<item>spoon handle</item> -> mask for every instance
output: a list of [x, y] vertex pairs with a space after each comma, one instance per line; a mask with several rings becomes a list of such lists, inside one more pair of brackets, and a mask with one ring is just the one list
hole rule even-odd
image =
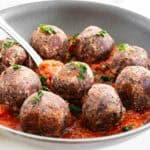
[[28, 43], [29, 42], [27, 42], [11, 27], [1, 16], [0, 18], [0, 28], [2, 29], [7, 33], [19, 43], [26, 51], [31, 57], [38, 67], [42, 62], [43, 61], [42, 59], [39, 55]]

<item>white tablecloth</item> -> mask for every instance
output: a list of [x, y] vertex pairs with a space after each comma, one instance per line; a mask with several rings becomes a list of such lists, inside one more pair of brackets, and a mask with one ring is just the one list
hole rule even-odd
[[[146, 132], [141, 134], [133, 139], [130, 140], [121, 144], [105, 148], [105, 150], [131, 150], [129, 149], [138, 150], [150, 150], [150, 130]], [[127, 9], [131, 10], [148, 17], [150, 18], [150, 13], [149, 4], [150, 2], [147, 0], [94, 0], [96, 1], [103, 2], [119, 6], [119, 7], [123, 7]], [[33, 146], [31, 146], [21, 143], [14, 141], [11, 139], [0, 136], [0, 150], [41, 150], [36, 147], [36, 148]], [[0, 0], [0, 9], [1, 9], [12, 6], [22, 3], [26, 3], [31, 2], [31, 0], [27, 0], [21, 1], [23, 0]], [[4, 36], [7, 36], [0, 33], [0, 38]]]

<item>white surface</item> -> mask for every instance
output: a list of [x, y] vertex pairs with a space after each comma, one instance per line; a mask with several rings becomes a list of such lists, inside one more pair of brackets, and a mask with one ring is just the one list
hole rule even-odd
[[[103, 2], [115, 5], [126, 8], [148, 17], [150, 18], [150, 16], [149, 1], [147, 0], [97, 0], [95, 1]], [[133, 139], [118, 145], [106, 148], [103, 150], [128, 150], [132, 149], [141, 150], [149, 150], [150, 148], [150, 141], [149, 143], [150, 135], [150, 130], [146, 132], [142, 134], [141, 134]], [[0, 136], [0, 150], [39, 150], [41, 149], [30, 145], [28, 145], [14, 141], [11, 139], [6, 138], [2, 136]], [[0, 0], [0, 9], [1, 9], [12, 6], [22, 3], [26, 3], [32, 1], [30, 0], [24, 0], [26, 1], [18, 0]], [[0, 33], [0, 38], [7, 36]], [[91, 1], [93, 0], [89, 0]]]

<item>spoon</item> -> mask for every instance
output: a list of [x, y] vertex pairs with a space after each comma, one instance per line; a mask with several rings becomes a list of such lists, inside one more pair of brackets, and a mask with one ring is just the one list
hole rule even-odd
[[1, 17], [0, 18], [0, 28], [2, 29], [7, 33], [19, 43], [31, 57], [37, 66], [39, 66], [43, 61], [43, 60], [40, 56], [28, 43], [28, 42], [23, 39], [10, 25]]

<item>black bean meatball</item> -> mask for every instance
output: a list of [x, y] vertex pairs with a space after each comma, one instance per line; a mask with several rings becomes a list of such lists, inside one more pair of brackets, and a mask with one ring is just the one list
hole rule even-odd
[[90, 26], [86, 28], [79, 34], [80, 35], [76, 38], [76, 42], [75, 49], [74, 53], [78, 59], [85, 62], [90, 63], [100, 60], [104, 59], [105, 58], [109, 55], [113, 48], [114, 42], [114, 41], [110, 35], [105, 31], [98, 27], [94, 26]]
[[70, 119], [70, 114], [69, 110], [68, 103], [65, 101], [59, 96], [51, 92], [41, 91], [37, 92], [39, 93], [35, 93], [28, 97], [23, 104], [21, 108], [20, 114], [20, 118], [21, 124], [23, 131], [30, 133], [38, 134], [46, 136], [50, 136], [59, 137], [62, 135], [63, 131], [63, 129], [68, 125], [69, 117]]
[[7, 67], [2, 63], [2, 59], [0, 55], [0, 75]]
[[15, 41], [11, 39], [7, 39], [3, 41], [3, 44], [1, 52], [2, 62], [4, 65], [8, 67], [9, 66], [11, 65], [9, 64], [18, 64], [22, 65], [26, 60], [27, 59], [27, 55], [24, 49]]
[[123, 103], [126, 108], [132, 108], [136, 110], [137, 111], [141, 111], [145, 109], [150, 109], [150, 71], [145, 68], [141, 66], [129, 66], [125, 68], [124, 68], [118, 76], [115, 83], [116, 87], [116, 88]]
[[89, 66], [85, 63], [80, 62], [76, 61], [71, 61], [73, 62], [68, 63], [64, 66], [55, 74], [54, 75], [52, 79], [52, 91], [53, 91], [64, 98], [65, 99], [69, 100], [76, 99], [76, 100], [81, 98], [87, 91], [92, 85], [92, 84], [94, 80], [93, 74]]
[[38, 67], [36, 65], [32, 58], [28, 55], [27, 59], [25, 60], [24, 65], [34, 70]]
[[18, 65], [13, 65], [5, 70], [1, 75], [0, 80], [0, 103], [4, 103], [5, 104], [13, 111], [18, 111], [24, 101], [28, 96], [37, 91], [41, 88], [41, 83], [37, 74], [30, 69], [26, 67]]
[[148, 67], [148, 55], [146, 51], [142, 48], [137, 46], [132, 46], [128, 44], [124, 43], [121, 44], [116, 47], [116, 50], [112, 56], [110, 60], [110, 64], [108, 66], [113, 74], [116, 76], [120, 73], [121, 70], [127, 66], [141, 66]]
[[59, 60], [64, 58], [67, 51], [67, 45], [68, 41], [67, 36], [61, 29], [55, 26], [51, 25], [41, 25], [37, 30], [33, 32], [31, 40], [31, 43], [34, 49], [45, 59], [59, 59]]
[[94, 84], [89, 91], [87, 96], [85, 97], [85, 101], [83, 105], [82, 112], [84, 123], [86, 127], [93, 131], [100, 131], [107, 130], [116, 125], [122, 118], [125, 110], [119, 97], [114, 88], [108, 85], [104, 84]]

